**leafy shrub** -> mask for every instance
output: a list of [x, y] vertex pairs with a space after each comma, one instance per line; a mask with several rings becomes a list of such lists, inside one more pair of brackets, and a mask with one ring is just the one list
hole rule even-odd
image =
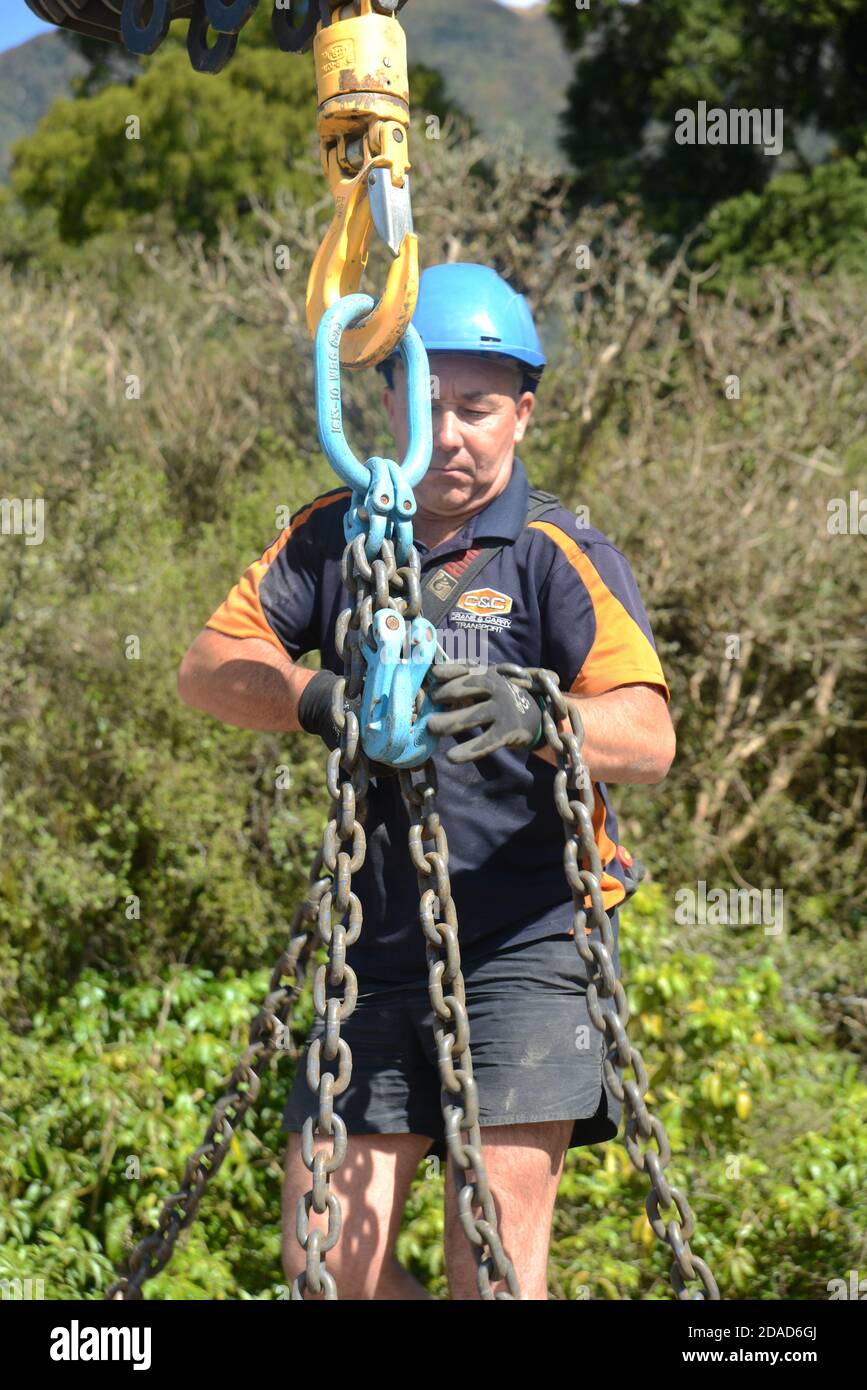
[[697, 258], [705, 265], [718, 262], [722, 278], [752, 276], [757, 266], [782, 266], [804, 270], [815, 277], [836, 268], [852, 273], [862, 273], [867, 255], [867, 153], [854, 158], [844, 158], [819, 166], [808, 173], [792, 172], [779, 174], [759, 193], [748, 192], [719, 203], [708, 215], [709, 235]]
[[[859, 1121], [867, 1091], [851, 1053], [823, 1050], [816, 1018], [792, 999], [770, 955], [722, 969], [711, 955], [670, 933], [663, 893], [642, 888], [621, 931], [621, 959], [633, 1016], [628, 1031], [648, 1064], [650, 1108], [664, 1121], [674, 1153], [665, 1174], [688, 1194], [698, 1225], [690, 1246], [708, 1261], [726, 1298], [825, 1299], [828, 1281], [857, 1266], [867, 1187], [867, 1137]], [[44, 1278], [49, 1299], [97, 1297], [111, 1279], [112, 1268], [155, 1222], [163, 1200], [176, 1185], [247, 1035], [248, 1024], [266, 990], [268, 970], [239, 974], [181, 967], [163, 981], [128, 984], [88, 968], [69, 992], [35, 1015], [26, 1037], [2, 1027], [5, 1120], [0, 1182], [0, 1278]], [[279, 1120], [295, 1063], [283, 1058], [266, 1073], [260, 1103], [239, 1128], [228, 1156], [168, 1269], [144, 1286], [148, 1298], [285, 1298], [279, 1252], [280, 1188], [285, 1140]], [[560, 1188], [549, 1270], [552, 1295], [558, 1298], [670, 1298], [670, 1252], [656, 1241], [642, 1210], [647, 1187], [619, 1142], [570, 1151]], [[397, 1254], [437, 1296], [447, 1296], [442, 1243], [443, 1172], [423, 1161], [409, 1198]], [[300, 1044], [312, 1017], [312, 998], [305, 987], [296, 1013], [294, 1035]]]

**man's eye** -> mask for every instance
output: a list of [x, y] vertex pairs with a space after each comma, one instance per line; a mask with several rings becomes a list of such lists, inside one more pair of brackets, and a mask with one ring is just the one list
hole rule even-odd
[[[488, 409], [474, 409], [470, 407], [463, 406], [459, 406], [455, 408], [455, 413], [463, 417], [473, 420], [481, 420], [487, 418], [492, 412]], [[435, 413], [443, 407], [437, 402], [432, 402], [432, 412]]]

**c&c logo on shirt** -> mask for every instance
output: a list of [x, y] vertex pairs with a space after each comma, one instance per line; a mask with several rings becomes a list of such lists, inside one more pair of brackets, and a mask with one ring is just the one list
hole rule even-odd
[[480, 588], [465, 592], [458, 601], [456, 607], [470, 613], [481, 616], [496, 615], [503, 615], [511, 612], [513, 601], [511, 597], [501, 592], [491, 588]]

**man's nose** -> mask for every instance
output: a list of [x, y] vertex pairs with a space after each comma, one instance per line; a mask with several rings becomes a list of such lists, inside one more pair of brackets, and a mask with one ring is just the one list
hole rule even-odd
[[461, 447], [462, 438], [456, 413], [452, 410], [434, 406], [432, 410], [432, 424], [434, 441], [440, 449]]

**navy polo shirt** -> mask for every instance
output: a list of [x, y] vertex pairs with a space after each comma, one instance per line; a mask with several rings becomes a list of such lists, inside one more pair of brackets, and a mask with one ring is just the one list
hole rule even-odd
[[[417, 541], [423, 575], [436, 568], [455, 579], [484, 545], [505, 542], [440, 621], [439, 639], [450, 656], [457, 640], [490, 663], [512, 662], [555, 670], [563, 691], [589, 697], [631, 682], [650, 682], [670, 698], [649, 625], [628, 560], [605, 536], [562, 505], [527, 527], [528, 478], [521, 460], [515, 457], [508, 485], [453, 537], [429, 550]], [[449, 873], [462, 944], [509, 945], [572, 929], [572, 902], [563, 871], [564, 828], [553, 802], [554, 767], [527, 750], [503, 749], [463, 765], [453, 766], [445, 755], [455, 739], [442, 736], [433, 755], [439, 784], [438, 805], [450, 848]], [[337, 616], [352, 603], [339, 573], [346, 543], [342, 525], [351, 490], [343, 486], [321, 495], [295, 512], [285, 530], [242, 577], [206, 625], [236, 638], [264, 638], [294, 659], [319, 649], [322, 667], [344, 674], [333, 640]], [[407, 980], [427, 972], [417, 878], [407, 847], [409, 820], [396, 775], [372, 782], [368, 801], [366, 861], [351, 881], [364, 909], [361, 935], [348, 957], [361, 979]], [[609, 911], [625, 897], [616, 819], [604, 783], [595, 783], [593, 825], [601, 856], [603, 901]]]

